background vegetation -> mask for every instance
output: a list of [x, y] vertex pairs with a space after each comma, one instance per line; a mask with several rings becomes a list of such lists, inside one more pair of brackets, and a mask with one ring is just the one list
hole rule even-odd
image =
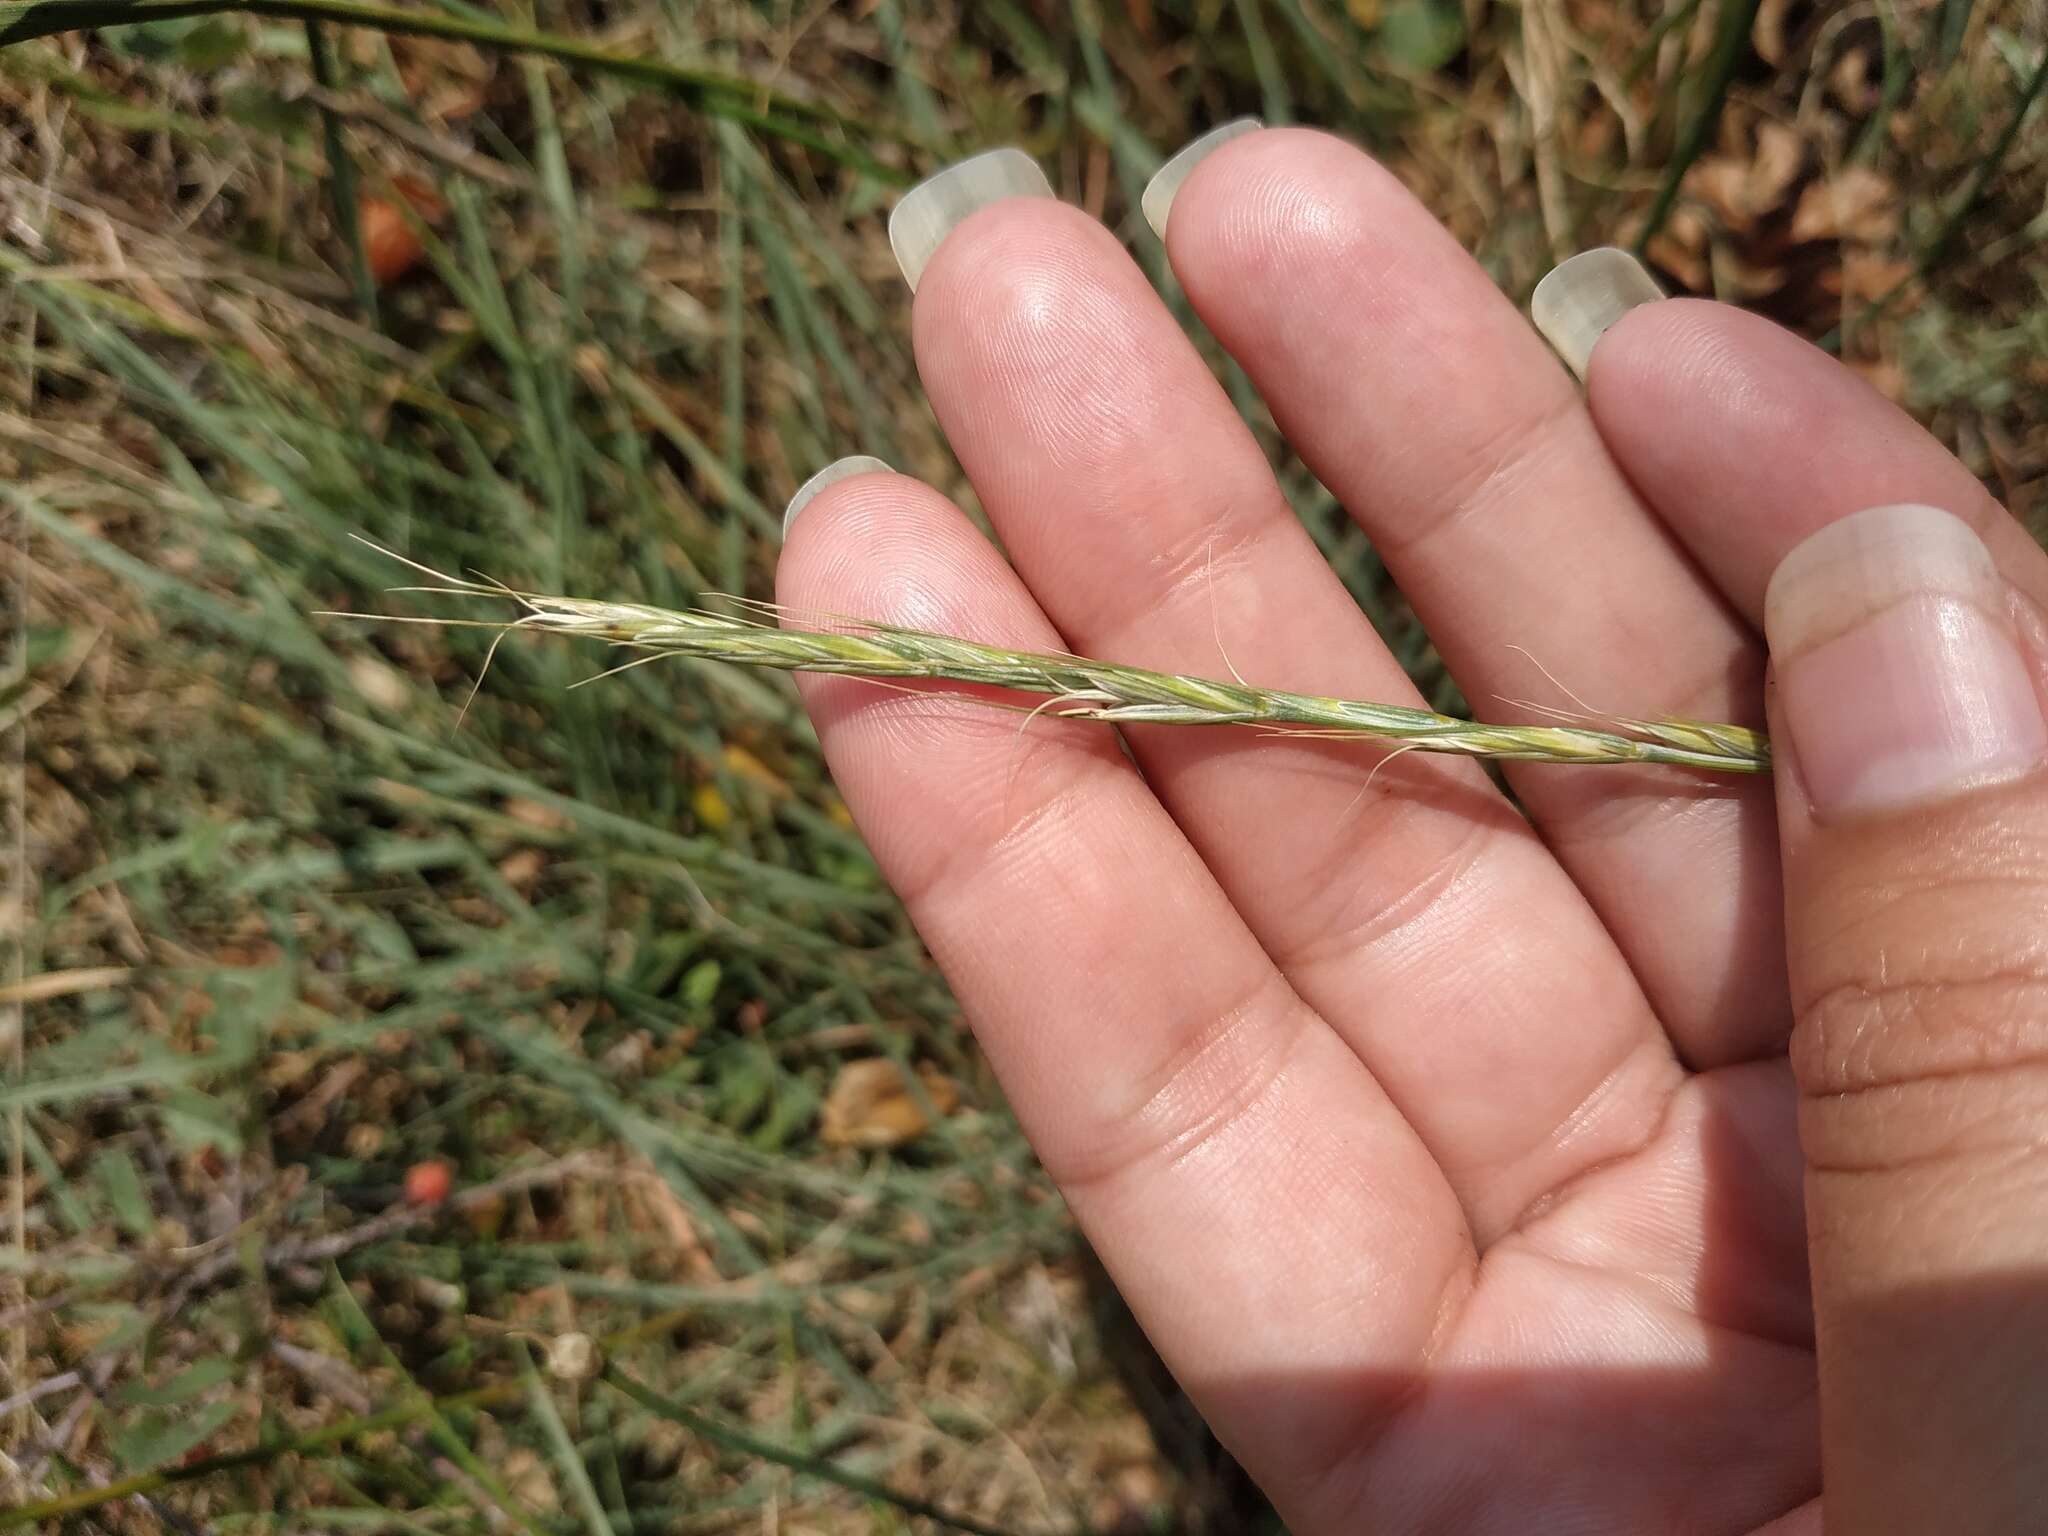
[[[882, 219], [897, 187], [977, 147], [1023, 144], [1174, 293], [1135, 197], [1164, 152], [1243, 112], [1337, 128], [1385, 157], [1517, 298], [1559, 257], [1598, 242], [1639, 242], [1673, 286], [1751, 304], [1825, 342], [1924, 419], [2025, 517], [2048, 502], [2048, 165], [2041, 0], [1010, 0], [936, 7], [633, 0], [415, 0], [434, 37], [266, 6], [183, 17], [9, 0], [0, 16], [0, 522], [11, 529], [4, 725], [12, 972], [0, 977], [12, 1157], [0, 1322], [0, 1524], [80, 1513], [80, 1530], [907, 1531], [940, 1505], [956, 1526], [1002, 1532], [1252, 1529], [1261, 1518], [1100, 1284], [829, 783], [786, 679], [673, 663], [571, 691], [608, 659], [562, 642], [508, 644], [458, 727], [488, 636], [317, 619], [317, 609], [416, 611], [354, 534], [519, 585], [676, 605], [770, 592], [781, 504], [810, 470], [847, 451], [875, 452], [972, 502], [919, 391]], [[1218, 360], [1310, 528], [1439, 703], [1455, 698], [1365, 542], [1277, 442], [1249, 389]]]

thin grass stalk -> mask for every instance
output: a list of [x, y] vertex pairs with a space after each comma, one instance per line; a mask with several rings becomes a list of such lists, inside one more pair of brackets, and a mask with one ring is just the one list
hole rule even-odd
[[[404, 1427], [427, 1417], [513, 1406], [526, 1394], [523, 1381], [507, 1379], [437, 1398], [415, 1390], [393, 1406], [359, 1415], [295, 1436], [268, 1439], [250, 1447], [162, 1467], [0, 1511], [0, 1530], [46, 1523], [136, 1496], [147, 1496], [167, 1487], [204, 1480], [218, 1473], [245, 1467], [263, 1466], [289, 1456], [313, 1454], [384, 1430]], [[597, 1341], [600, 1354], [610, 1354], [674, 1331], [699, 1316], [696, 1308], [667, 1310]]]
[[1953, 64], [1960, 53], [1969, 25], [1973, 0], [1942, 0], [1938, 24], [1938, 63], [1943, 70]]
[[1551, 764], [1656, 764], [1718, 772], [1763, 773], [1770, 768], [1769, 744], [1761, 733], [1739, 725], [1594, 716], [1586, 712], [1546, 711], [1562, 719], [1593, 720], [1597, 724], [1493, 724], [1448, 716], [1415, 707], [1362, 702], [1135, 667], [1064, 654], [1015, 651], [932, 632], [878, 623], [845, 620], [837, 629], [778, 628], [773, 620], [790, 616], [769, 604], [745, 603], [759, 618], [522, 592], [490, 583], [465, 581], [415, 565], [438, 585], [408, 590], [513, 600], [526, 610], [517, 620], [488, 624], [503, 634], [530, 629], [597, 639], [641, 653], [644, 661], [669, 655], [771, 669], [851, 676], [884, 682], [945, 681], [993, 687], [1045, 699], [1035, 712], [1118, 725], [1248, 726], [1290, 733], [1358, 737], [1392, 749]]
[[[346, 144], [341, 116], [324, 106], [318, 107], [329, 168], [329, 184], [336, 225], [348, 253], [351, 279], [361, 319], [373, 331], [380, 330], [376, 284], [370, 263], [360, 212], [356, 166]], [[322, 22], [309, 17], [304, 23], [311, 69], [317, 84], [325, 91], [336, 92], [341, 85]]]
[[1724, 0], [1712, 49], [1706, 64], [1697, 106], [1680, 133], [1649, 214], [1633, 245], [1635, 253], [1640, 257], [1663, 226], [1679, 196], [1685, 176], [1706, 145], [1721, 113], [1730, 83], [1747, 49], [1760, 0]]
[[828, 1482], [869, 1499], [889, 1504], [909, 1515], [976, 1536], [1013, 1536], [1010, 1532], [844, 1468], [823, 1457], [805, 1455], [765, 1441], [696, 1412], [649, 1389], [613, 1364], [606, 1364], [599, 1379], [646, 1410], [675, 1423], [722, 1448]]
[[[0, 1511], [0, 1530], [42, 1524], [235, 1469], [267, 1465], [287, 1457], [314, 1454], [381, 1431], [403, 1427], [427, 1419], [443, 1421], [454, 1412], [512, 1408], [533, 1390], [529, 1375], [437, 1398], [415, 1389], [396, 1405], [295, 1436], [268, 1440], [248, 1448], [142, 1472], [95, 1487], [87, 1487]], [[636, 1344], [661, 1337], [698, 1318], [697, 1308], [669, 1310], [594, 1342], [595, 1357], [604, 1362], [601, 1379], [643, 1407], [730, 1451], [784, 1466], [900, 1508], [911, 1514], [979, 1536], [1008, 1536], [1007, 1532], [837, 1466], [824, 1458], [808, 1456], [759, 1439], [652, 1391], [608, 1361], [610, 1357]]]
[[2034, 108], [2048, 86], [2048, 52], [2044, 54], [2023, 86], [2013, 114], [1997, 139], [1975, 167], [1970, 178], [1925, 249], [1919, 255], [1910, 274], [1894, 283], [1867, 307], [1827, 333], [1818, 344], [1825, 350], [1840, 355], [1853, 339], [1857, 329], [1882, 317], [1916, 282], [1926, 282], [1994, 177], [1998, 174]]
[[887, 123], [855, 120], [828, 107], [743, 78], [672, 64], [664, 59], [616, 54], [569, 36], [477, 18], [380, 4], [373, 0], [0, 0], [0, 47], [66, 31], [215, 14], [224, 12], [371, 27], [385, 32], [467, 42], [483, 48], [555, 59], [569, 66], [621, 78], [668, 93], [706, 115], [728, 118], [770, 136], [799, 143], [883, 183], [906, 186], [913, 178], [906, 170], [880, 162], [862, 146], [882, 141], [910, 146], [912, 138]]

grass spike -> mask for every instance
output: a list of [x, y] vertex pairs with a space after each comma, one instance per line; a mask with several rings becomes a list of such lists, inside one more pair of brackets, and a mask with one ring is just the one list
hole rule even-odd
[[[528, 611], [503, 626], [591, 638], [644, 653], [639, 661], [675, 656], [758, 667], [886, 680], [950, 681], [1046, 695], [1059, 716], [1112, 724], [1250, 725], [1362, 738], [1402, 749], [1498, 760], [1569, 764], [1654, 764], [1728, 773], [1768, 772], [1769, 744], [1760, 732], [1734, 724], [1599, 717], [1600, 726], [1501, 724], [1461, 719], [1410, 706], [1367, 703], [1135, 667], [1066, 654], [1014, 651], [949, 635], [848, 619], [829, 629], [774, 628], [716, 613], [516, 591], [498, 583], [443, 576], [441, 589], [451, 595], [496, 597], [516, 602]], [[772, 604], [748, 604], [755, 614], [777, 614]]]

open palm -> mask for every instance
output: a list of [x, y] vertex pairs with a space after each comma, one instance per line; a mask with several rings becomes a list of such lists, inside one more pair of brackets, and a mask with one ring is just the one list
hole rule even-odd
[[[1409, 756], [1381, 771], [1361, 745], [1176, 728], [1131, 731], [1129, 758], [1103, 729], [818, 677], [804, 683], [839, 785], [967, 1010], [1031, 1138], [1165, 1359], [1298, 1532], [1819, 1530], [1818, 1422], [1771, 788], [1648, 769], [1520, 768], [1516, 808], [1471, 764]], [[1232, 140], [1201, 161], [1170, 206], [1170, 259], [1201, 317], [1248, 372], [1299, 452], [1366, 529], [1479, 713], [1505, 719], [1546, 686], [1531, 656], [1603, 712], [1762, 722], [1761, 595], [1777, 558], [1830, 517], [1880, 501], [1986, 504], [1969, 474], [1846, 370], [1754, 317], [1690, 300], [1642, 306], [1607, 335], [1584, 395], [1493, 283], [1394, 180], [1353, 148], [1309, 132], [1270, 130]], [[912, 251], [916, 355], [934, 407], [1015, 565], [939, 494], [894, 474], [844, 478], [805, 507], [781, 563], [782, 601], [987, 639], [1363, 699], [1411, 701], [1412, 687], [1291, 513], [1250, 433], [1136, 266], [1102, 225], [1029, 189], [1017, 158], [978, 171], [935, 251]]]

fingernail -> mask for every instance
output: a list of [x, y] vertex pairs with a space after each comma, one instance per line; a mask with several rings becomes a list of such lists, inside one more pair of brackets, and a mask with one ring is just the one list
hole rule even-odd
[[889, 239], [903, 276], [914, 293], [924, 269], [949, 233], [971, 214], [997, 201], [1016, 196], [1052, 198], [1052, 187], [1035, 161], [1017, 148], [1000, 148], [971, 157], [939, 172], [912, 188], [896, 205], [889, 220]]
[[1900, 505], [1869, 509], [1832, 523], [1798, 545], [1776, 568], [1766, 595], [1766, 628], [1786, 722], [1817, 815], [1893, 809], [1943, 797], [2028, 771], [2048, 757], [2048, 727], [2006, 608], [2006, 587], [1984, 545], [1962, 520], [1930, 506]]
[[1178, 191], [1189, 175], [1206, 156], [1226, 142], [1263, 128], [1263, 121], [1256, 117], [1244, 117], [1223, 124], [1204, 132], [1170, 157], [1148, 182], [1141, 196], [1141, 212], [1158, 238], [1164, 239], [1171, 206]]
[[892, 466], [877, 457], [866, 455], [853, 455], [836, 460], [815, 473], [800, 486], [787, 505], [783, 520], [783, 535], [785, 539], [798, 515], [821, 491], [834, 484], [859, 475], [878, 472], [893, 473]]
[[1618, 248], [1606, 247], [1580, 253], [1557, 266], [1539, 282], [1531, 298], [1531, 316], [1535, 326], [1583, 383], [1593, 350], [1600, 337], [1630, 309], [1666, 297], [1638, 259]]

